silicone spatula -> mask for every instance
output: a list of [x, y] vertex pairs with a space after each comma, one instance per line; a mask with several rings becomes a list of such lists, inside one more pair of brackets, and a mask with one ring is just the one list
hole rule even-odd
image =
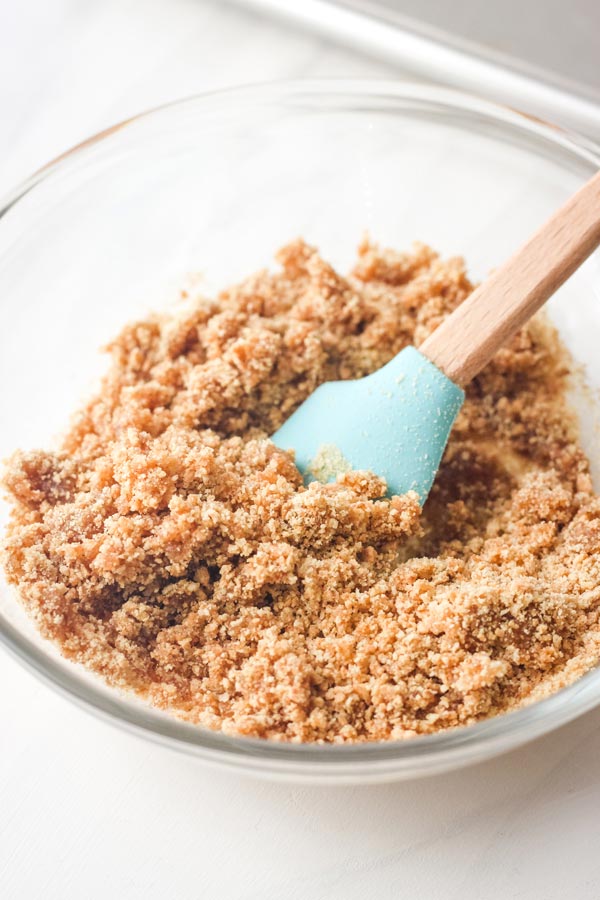
[[315, 390], [271, 438], [279, 448], [295, 451], [295, 462], [305, 479], [332, 480], [337, 472], [350, 469], [371, 471], [386, 479], [389, 495], [402, 494], [414, 489], [424, 504], [435, 477], [454, 422], [464, 400], [464, 388], [528, 320], [600, 244], [600, 171], [564, 204], [505, 264], [496, 270], [418, 348], [408, 347], [375, 373], [361, 379], [325, 383]]

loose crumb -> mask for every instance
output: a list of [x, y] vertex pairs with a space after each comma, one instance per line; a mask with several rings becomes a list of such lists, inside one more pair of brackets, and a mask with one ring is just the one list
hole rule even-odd
[[213, 299], [198, 299], [186, 314], [157, 315], [127, 327], [111, 345], [112, 364], [97, 395], [77, 414], [57, 451], [16, 452], [3, 479], [13, 506], [3, 552], [7, 575], [44, 635], [58, 643], [64, 655], [101, 674], [109, 683], [138, 692], [154, 704], [195, 723], [225, 732], [287, 741], [346, 742], [403, 739], [471, 723], [539, 699], [575, 680], [598, 661], [600, 642], [600, 506], [565, 398], [570, 363], [553, 330], [542, 318], [531, 321], [470, 386], [437, 479], [423, 513], [414, 494], [386, 499], [386, 484], [369, 472], [342, 471], [334, 483], [304, 485], [291, 456], [267, 439], [322, 381], [364, 377], [409, 344], [419, 345], [472, 290], [461, 259], [442, 260], [425, 245], [400, 254], [363, 243], [353, 273], [341, 278], [309, 245], [297, 240], [279, 252], [280, 270], [255, 275]]
[[307, 469], [309, 475], [317, 481], [326, 482], [334, 480], [339, 476], [351, 471], [352, 467], [339, 448], [333, 444], [323, 444], [317, 451], [315, 455]]

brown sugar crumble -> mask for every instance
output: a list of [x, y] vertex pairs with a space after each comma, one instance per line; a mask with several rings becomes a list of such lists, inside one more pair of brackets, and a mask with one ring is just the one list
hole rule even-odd
[[461, 259], [443, 260], [423, 245], [404, 255], [363, 243], [352, 275], [343, 279], [306, 244], [298, 240], [279, 252], [280, 271], [259, 273], [213, 300], [196, 299], [188, 312], [151, 317], [126, 328], [110, 347], [113, 362], [98, 394], [78, 413], [57, 452], [19, 452], [11, 459], [4, 479], [13, 507], [3, 551], [7, 575], [45, 636], [57, 642], [64, 654], [101, 674], [111, 684], [135, 690], [155, 705], [198, 724], [231, 733], [289, 741], [346, 742], [401, 739], [475, 722], [547, 695], [586, 672], [600, 657], [600, 508], [566, 400], [570, 363], [553, 330], [543, 319], [534, 319], [470, 386], [431, 496], [421, 513], [415, 495], [385, 499], [385, 484], [372, 473], [342, 472], [335, 483], [304, 486], [291, 457], [267, 439], [321, 381], [366, 376], [408, 344], [419, 345], [472, 290]]

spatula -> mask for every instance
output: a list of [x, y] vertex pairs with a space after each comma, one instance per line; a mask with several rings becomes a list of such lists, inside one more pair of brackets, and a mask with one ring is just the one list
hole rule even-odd
[[416, 491], [422, 504], [426, 500], [437, 471], [454, 422], [465, 398], [464, 388], [494, 356], [600, 244], [600, 171], [560, 208], [504, 265], [495, 271], [417, 349], [409, 346], [376, 372], [361, 379], [325, 383], [315, 390], [271, 438], [282, 449], [295, 451], [295, 462], [306, 480], [328, 481], [346, 469], [369, 470], [386, 479], [389, 495]]

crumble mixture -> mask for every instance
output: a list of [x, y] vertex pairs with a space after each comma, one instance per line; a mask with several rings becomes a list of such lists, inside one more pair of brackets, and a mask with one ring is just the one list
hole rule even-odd
[[408, 344], [419, 345], [472, 290], [461, 259], [442, 260], [425, 245], [401, 255], [363, 242], [352, 274], [343, 279], [306, 244], [298, 240], [279, 252], [280, 271], [259, 273], [213, 300], [196, 299], [186, 314], [157, 315], [127, 327], [110, 347], [113, 362], [98, 394], [76, 416], [58, 451], [19, 452], [11, 459], [4, 479], [14, 508], [3, 551], [7, 574], [44, 634], [58, 643], [65, 655], [93, 669], [114, 685], [134, 689], [155, 704], [195, 723], [232, 733], [290, 741], [346, 742], [399, 739], [475, 722], [547, 695], [585, 673], [600, 657], [600, 507], [565, 399], [570, 364], [552, 328], [538, 317], [470, 385], [436, 482], [422, 513], [415, 494], [385, 499], [385, 483], [369, 472], [342, 472], [335, 483], [304, 486], [292, 458], [267, 439], [321, 381], [366, 376]]

